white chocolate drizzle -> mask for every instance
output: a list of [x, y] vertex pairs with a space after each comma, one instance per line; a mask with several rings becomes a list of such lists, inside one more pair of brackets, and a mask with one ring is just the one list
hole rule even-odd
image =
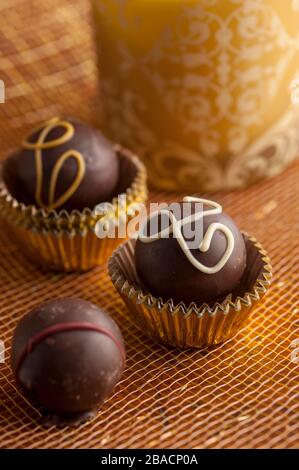
[[[230, 229], [222, 223], [212, 223], [208, 228], [199, 246], [199, 250], [204, 253], [209, 251], [212, 239], [217, 230], [221, 231], [225, 235], [227, 242], [227, 247], [221, 259], [213, 266], [209, 267], [200, 262], [194, 257], [185, 240], [182, 233], [182, 227], [210, 215], [214, 215], [222, 213], [222, 206], [216, 202], [201, 198], [189, 197], [185, 197], [182, 202], [195, 202], [210, 206], [211, 209], [202, 211], [184, 218], [178, 221], [173, 213], [166, 209], [159, 210], [149, 215], [139, 233], [139, 240], [144, 243], [151, 243], [157, 240], [168, 236], [172, 233], [178, 242], [184, 254], [193, 266], [200, 271], [206, 274], [213, 274], [219, 272], [226, 264], [234, 250], [234, 238]], [[171, 226], [152, 236], [148, 236], [144, 235], [144, 230], [149, 222], [158, 215], [166, 215], [170, 218]]]
[[[84, 157], [81, 153], [74, 149], [66, 150], [57, 160], [50, 176], [48, 205], [42, 201], [43, 177], [43, 150], [59, 147], [71, 140], [75, 132], [74, 126], [69, 122], [55, 117], [37, 127], [32, 133], [40, 132], [35, 143], [28, 140], [23, 140], [23, 147], [34, 151], [35, 158], [36, 178], [36, 186], [35, 197], [36, 201], [39, 206], [49, 210], [56, 209], [66, 203], [73, 195], [77, 190], [81, 183], [85, 175], [86, 170]], [[77, 163], [77, 173], [75, 178], [70, 186], [59, 198], [55, 200], [55, 196], [57, 181], [61, 170], [65, 162], [72, 157]], [[58, 127], [62, 127], [65, 131], [63, 135], [53, 140], [46, 140], [51, 131]]]

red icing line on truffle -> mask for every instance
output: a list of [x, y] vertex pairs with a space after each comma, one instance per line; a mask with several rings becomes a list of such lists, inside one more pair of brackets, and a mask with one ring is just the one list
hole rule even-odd
[[114, 343], [117, 347], [121, 355], [123, 363], [125, 363], [125, 355], [124, 350], [121, 344], [113, 334], [108, 330], [104, 328], [100, 327], [88, 322], [71, 322], [67, 323], [62, 323], [48, 327], [37, 334], [30, 339], [28, 341], [17, 362], [16, 369], [16, 377], [18, 377], [18, 372], [23, 362], [37, 344], [38, 344], [43, 340], [55, 334], [63, 332], [76, 331], [93, 331], [101, 333], [109, 337]]

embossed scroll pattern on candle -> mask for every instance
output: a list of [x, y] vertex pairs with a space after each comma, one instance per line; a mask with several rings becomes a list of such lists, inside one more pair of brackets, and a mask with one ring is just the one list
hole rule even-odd
[[102, 122], [110, 136], [115, 140], [131, 148], [146, 161], [150, 182], [156, 187], [169, 191], [182, 190], [193, 192], [240, 188], [264, 178], [276, 175], [299, 155], [299, 108], [292, 103], [290, 85], [298, 75], [299, 45], [298, 23], [299, 19], [299, 1], [287, 0], [281, 4], [275, 0], [167, 0], [142, 2], [127, 0], [107, 0], [103, 2], [93, 0], [95, 22], [100, 61], [103, 117]]
[[[38, 206], [48, 210], [55, 209], [61, 206], [71, 198], [81, 184], [85, 174], [85, 162], [81, 153], [76, 150], [72, 149], [63, 152], [56, 162], [53, 168], [50, 180], [48, 198], [48, 204], [42, 200], [43, 178], [43, 150], [54, 148], [66, 143], [74, 136], [74, 126], [69, 122], [56, 117], [36, 129], [34, 133], [40, 132], [35, 143], [28, 140], [23, 141], [22, 146], [26, 149], [34, 150], [35, 154], [36, 183], [35, 198]], [[55, 199], [56, 187], [60, 171], [65, 162], [71, 158], [75, 159], [77, 163], [77, 172], [73, 182], [65, 192]], [[66, 130], [61, 136], [55, 139], [47, 141], [47, 138], [51, 131], [58, 127]]]

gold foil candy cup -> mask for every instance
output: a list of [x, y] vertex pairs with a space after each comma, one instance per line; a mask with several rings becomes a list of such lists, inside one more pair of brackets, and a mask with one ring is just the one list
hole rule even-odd
[[134, 255], [135, 249], [135, 240], [128, 240], [114, 252], [108, 263], [109, 274], [114, 285], [128, 307], [128, 311], [134, 322], [139, 328], [155, 341], [175, 347], [186, 348], [200, 348], [209, 347], [224, 342], [236, 334], [248, 318], [250, 313], [266, 293], [271, 283], [272, 269], [268, 255], [255, 238], [243, 233], [247, 252], [247, 265], [241, 281], [236, 290], [227, 296], [223, 302], [217, 302], [213, 305], [204, 304], [200, 306], [193, 304], [186, 306], [183, 302], [175, 305], [172, 299], [164, 302], [161, 298], [157, 298], [147, 292], [141, 283], [136, 272]]
[[[12, 197], [5, 186], [0, 176], [0, 217], [4, 228], [20, 247], [27, 258], [36, 263], [49, 269], [68, 272], [75, 271], [86, 271], [106, 261], [122, 240], [118, 238], [98, 238], [95, 232], [96, 225], [104, 216], [97, 214], [95, 210], [87, 208], [82, 211], [75, 210], [70, 213], [64, 210], [58, 211], [40, 209], [33, 205], [27, 206], [19, 202]], [[130, 208], [139, 203], [144, 203], [147, 198], [146, 171], [144, 166], [138, 158], [130, 151], [116, 144], [115, 148], [119, 157], [120, 169], [120, 176], [116, 192], [117, 194], [111, 202], [111, 209], [104, 215], [108, 219], [112, 219], [117, 215], [125, 217], [130, 220]], [[125, 195], [124, 202], [119, 203], [119, 195]]]

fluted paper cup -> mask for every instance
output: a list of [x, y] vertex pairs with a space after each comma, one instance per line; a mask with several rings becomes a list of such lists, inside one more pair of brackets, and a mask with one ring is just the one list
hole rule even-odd
[[217, 302], [213, 305], [199, 305], [191, 304], [187, 307], [183, 302], [175, 305], [172, 299], [165, 301], [161, 298], [157, 298], [147, 292], [139, 279], [136, 271], [134, 255], [135, 249], [135, 240], [129, 240], [120, 246], [113, 254], [108, 263], [110, 277], [115, 287], [128, 307], [128, 313], [139, 328], [150, 337], [156, 341], [176, 347], [185, 348], [197, 348], [213, 346], [229, 339], [242, 327], [251, 312], [261, 300], [269, 288], [272, 275], [272, 269], [268, 255], [256, 239], [243, 233], [247, 251], [247, 265], [241, 281], [236, 291], [229, 294], [223, 302]]
[[[106, 261], [114, 250], [123, 240], [116, 238], [98, 238], [95, 232], [96, 225], [103, 215], [97, 214], [95, 210], [87, 208], [82, 211], [75, 210], [70, 213], [64, 210], [58, 212], [54, 210], [48, 211], [38, 208], [33, 205], [27, 206], [16, 201], [10, 194], [2, 181], [0, 181], [0, 216], [4, 228], [21, 248], [25, 256], [34, 262], [47, 268], [62, 271], [86, 271]], [[120, 164], [120, 179], [118, 185], [117, 193], [126, 195], [124, 207], [119, 205], [119, 200], [117, 196], [111, 201], [111, 218], [118, 214], [130, 220], [129, 210], [132, 205], [145, 202], [147, 198], [146, 171], [144, 166], [137, 157], [128, 150], [117, 145], [116, 149]]]

